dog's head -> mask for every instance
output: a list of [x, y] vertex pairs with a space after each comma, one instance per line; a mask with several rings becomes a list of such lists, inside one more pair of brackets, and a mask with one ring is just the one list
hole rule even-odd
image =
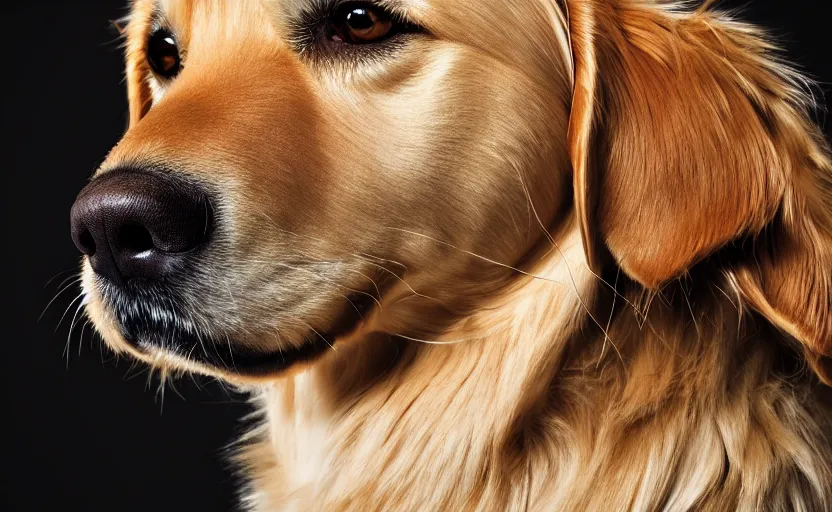
[[677, 13], [643, 1], [523, 0], [518, 2], [434, 0], [136, 0], [125, 28], [131, 127], [73, 206], [73, 238], [85, 254], [84, 279], [88, 313], [111, 347], [151, 362], [162, 358], [181, 367], [234, 379], [271, 376], [312, 361], [346, 339], [375, 330], [407, 336], [426, 336], [469, 311], [510, 281], [513, 269], [545, 254], [549, 237], [577, 217], [590, 264], [600, 268], [607, 256], [644, 287], [657, 288], [730, 243], [765, 234], [752, 256], [725, 268], [751, 305], [805, 344], [812, 355], [830, 354], [830, 238], [828, 165], [818, 131], [805, 120], [789, 76], [768, 61], [762, 41], [744, 27], [724, 24], [708, 13]]

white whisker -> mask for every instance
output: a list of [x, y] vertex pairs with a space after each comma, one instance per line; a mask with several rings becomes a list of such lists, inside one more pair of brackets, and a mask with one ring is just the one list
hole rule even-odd
[[386, 226], [385, 229], [388, 229], [406, 233], [428, 239], [476, 258], [487, 262], [513, 271], [529, 277], [535, 279], [551, 282], [556, 284], [565, 285], [565, 283], [546, 277], [533, 274], [504, 263], [492, 259], [472, 252], [455, 246], [447, 242], [442, 241], [431, 236], [411, 231], [404, 229]]
[[333, 351], [338, 352], [337, 348], [336, 348], [319, 332], [306, 322], [302, 320], [296, 319], [298, 321], [302, 323], [307, 326], [310, 330], [312, 330], [314, 334], [326, 343]]
[[408, 336], [402, 334], [394, 333], [390, 333], [390, 335], [405, 339], [406, 340], [417, 342], [430, 345], [454, 345], [478, 339], [485, 337], [469, 338], [463, 339], [442, 341], [430, 340], [426, 340]]
[[519, 170], [515, 169], [525, 195], [533, 213], [537, 223], [547, 239], [555, 248], [560, 255], [566, 267], [572, 285], [572, 289], [586, 314], [604, 334], [605, 338], [616, 350], [622, 363], [626, 370], [626, 364], [621, 356], [620, 352], [604, 327], [598, 321], [590, 311], [583, 297], [580, 293], [568, 260], [558, 244], [543, 223], [532, 200], [528, 189]]
[[[370, 298], [381, 308], [381, 304], [378, 299], [371, 294], [342, 285], [329, 278], [323, 276], [311, 270], [278, 262], [272, 262], [273, 264], [294, 270], [305, 272], [325, 281], [354, 293], [360, 294]], [[352, 302], [348, 297], [347, 299], [352, 303]]]
[[75, 303], [84, 296], [84, 292], [81, 292], [70, 302], [65, 311], [61, 317], [52, 334], [56, 333], [66, 316], [68, 312]]
[[399, 275], [383, 266], [373, 262], [365, 260], [367, 263], [376, 267], [383, 271], [388, 273], [394, 277], [404, 285], [413, 295], [430, 300], [434, 301], [444, 306], [445, 304], [440, 300], [433, 297], [428, 296], [418, 292], [408, 283], [401, 277]]
[[81, 281], [81, 277], [77, 277], [74, 281], [68, 284], [57, 292], [56, 294], [49, 302], [37, 319], [37, 322], [40, 322], [48, 309], [54, 303], [56, 299], [66, 291], [70, 289], [75, 284]]

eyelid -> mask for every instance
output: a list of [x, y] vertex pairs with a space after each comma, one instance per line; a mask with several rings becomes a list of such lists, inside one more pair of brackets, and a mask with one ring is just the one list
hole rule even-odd
[[[395, 22], [418, 28], [421, 32], [427, 32], [424, 26], [413, 18], [410, 11], [405, 7], [395, 2], [391, 5], [387, 2], [368, 1], [359, 3], [367, 3], [376, 7], [377, 7], [386, 13]], [[344, 0], [340, 3], [348, 3], [347, 0]]]
[[372, 0], [315, 0], [310, 7], [303, 9], [289, 25], [296, 25], [301, 24], [303, 20], [313, 20], [320, 22], [330, 19], [343, 8], [352, 4], [359, 6], [371, 6], [386, 14], [395, 22], [421, 28], [423, 27], [411, 17], [406, 9], [398, 5], [391, 5], [387, 2]]
[[148, 29], [147, 37], [159, 30], [168, 30], [172, 33], [174, 32], [167, 22], [164, 11], [157, 5], [151, 12], [149, 16], [149, 20], [147, 25]]
[[173, 36], [179, 47], [181, 58], [184, 62], [187, 52], [188, 34], [180, 31], [175, 28], [173, 23], [170, 22], [166, 13], [158, 4], [152, 10], [149, 15], [147, 23], [147, 32], [145, 38], [145, 42], [149, 39], [151, 35], [160, 30], [168, 31]]
[[[291, 18], [286, 21], [289, 29], [289, 41], [300, 55], [316, 58], [318, 53], [324, 53], [340, 51], [357, 53], [362, 52], [368, 54], [389, 44], [389, 42], [397, 40], [399, 36], [420, 33], [429, 34], [423, 26], [415, 22], [401, 9], [383, 2], [369, 0], [313, 0], [310, 5]], [[333, 43], [347, 48], [336, 49], [333, 45], [328, 33], [332, 30], [333, 22], [341, 11], [349, 5], [362, 6], [370, 6], [385, 13], [396, 25], [396, 31], [389, 37], [363, 44], [339, 43]], [[361, 49], [353, 48], [358, 46], [364, 47]]]

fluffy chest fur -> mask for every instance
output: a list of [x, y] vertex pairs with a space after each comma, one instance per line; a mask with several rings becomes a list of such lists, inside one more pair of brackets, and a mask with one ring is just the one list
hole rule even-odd
[[832, 498], [828, 421], [808, 380], [782, 373], [782, 352], [765, 331], [753, 332], [739, 325], [737, 313], [719, 316], [725, 308], [692, 304], [685, 321], [666, 322], [673, 297], [657, 298], [646, 311], [621, 295], [616, 301], [626, 304], [604, 318], [585, 309], [586, 300], [597, 292], [598, 279], [582, 266], [580, 253], [568, 250], [555, 256], [492, 306], [444, 337], [449, 345], [424, 345], [378, 340], [388, 368], [367, 362], [367, 370], [381, 375], [363, 380], [358, 373], [332, 375], [339, 365], [322, 366], [262, 389], [255, 398], [266, 420], [253, 432], [241, 457], [253, 476], [246, 502], [255, 511], [298, 510], [827, 510]]

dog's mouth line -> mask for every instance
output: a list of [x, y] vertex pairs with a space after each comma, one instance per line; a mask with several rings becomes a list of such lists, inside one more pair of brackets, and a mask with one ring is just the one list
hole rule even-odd
[[[263, 351], [247, 348], [233, 347], [233, 340], [206, 339], [195, 342], [179, 343], [175, 346], [160, 346], [154, 342], [144, 341], [138, 343], [138, 347], [146, 352], [159, 351], [169, 352], [188, 361], [240, 375], [263, 376], [282, 373], [298, 364], [311, 362], [335, 346], [335, 338], [325, 334], [315, 334], [306, 338], [298, 347], [282, 348], [276, 351]], [[188, 350], [185, 345], [192, 345]]]
[[125, 340], [141, 351], [147, 353], [158, 351], [169, 352], [187, 361], [243, 376], [262, 377], [280, 374], [299, 364], [311, 363], [329, 351], [336, 350], [337, 339], [355, 332], [368, 317], [379, 300], [368, 294], [357, 294], [348, 298], [349, 302], [348, 308], [329, 329], [321, 332], [310, 327], [310, 331], [298, 345], [271, 350], [261, 350], [234, 343], [234, 339], [230, 337], [203, 336], [198, 333], [183, 333], [171, 343], [161, 343], [147, 335], [132, 337], [124, 333]]

